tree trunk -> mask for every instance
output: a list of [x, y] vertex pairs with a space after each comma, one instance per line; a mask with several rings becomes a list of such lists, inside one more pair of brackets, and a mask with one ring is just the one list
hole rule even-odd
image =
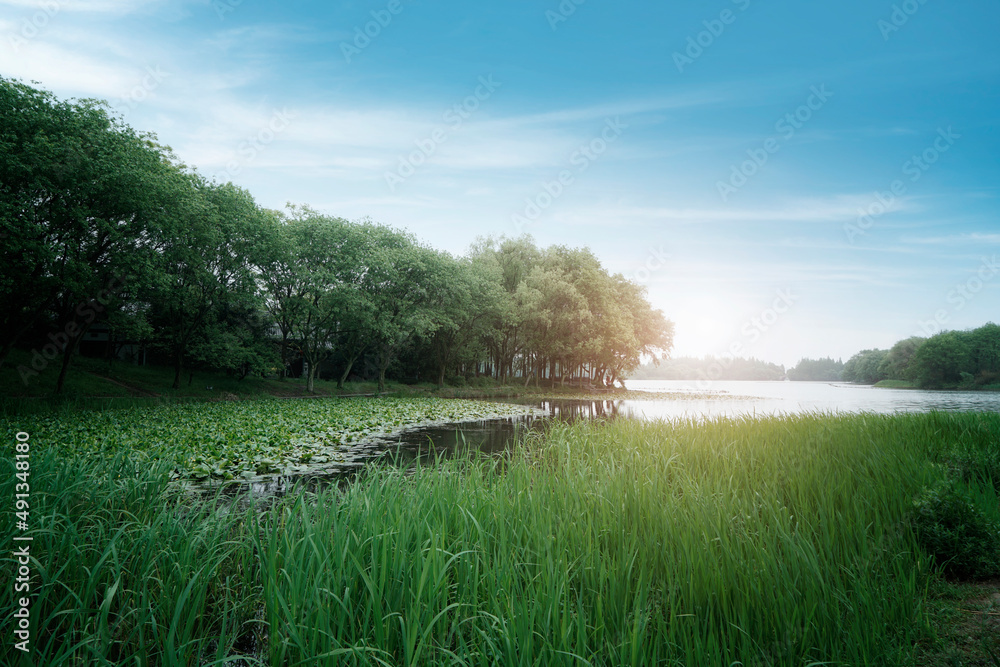
[[378, 393], [380, 394], [385, 393], [386, 389], [385, 382], [385, 377], [386, 367], [381, 365], [379, 369], [378, 386]]
[[60, 394], [63, 389], [70, 365], [72, 357], [85, 333], [90, 328], [88, 323], [81, 328], [76, 336], [69, 339], [63, 353], [63, 357], [61, 366], [55, 389], [55, 394]]
[[356, 354], [355, 356], [349, 357], [347, 363], [346, 367], [344, 371], [339, 378], [337, 384], [337, 389], [342, 390], [344, 389], [344, 384], [352, 369], [357, 356]]
[[439, 362], [439, 373], [438, 384], [439, 388], [443, 388], [445, 384], [445, 380], [446, 366], [444, 362]]
[[306, 362], [309, 363], [309, 368], [307, 376], [307, 389], [306, 387], [308, 393], [315, 393], [315, 376], [317, 365], [310, 362]]
[[280, 381], [287, 381], [287, 345], [288, 335], [286, 332], [282, 332], [282, 339], [280, 347], [281, 367], [279, 378]]
[[175, 372], [174, 380], [172, 385], [172, 389], [177, 390], [180, 388], [180, 382], [183, 369], [183, 350], [178, 350], [175, 354], [174, 368]]

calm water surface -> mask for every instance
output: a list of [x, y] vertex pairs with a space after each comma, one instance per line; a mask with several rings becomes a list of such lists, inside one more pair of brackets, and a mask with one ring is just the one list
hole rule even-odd
[[1000, 411], [1000, 392], [964, 392], [887, 389], [841, 383], [724, 381], [708, 382], [671, 381], [627, 381], [627, 389], [651, 392], [666, 392], [663, 400], [547, 400], [523, 401], [544, 410], [550, 416], [485, 421], [475, 423], [415, 430], [401, 435], [396, 442], [397, 452], [405, 460], [428, 459], [435, 455], [472, 446], [487, 454], [503, 451], [517, 435], [552, 420], [609, 419], [624, 417], [647, 420], [779, 415], [812, 412], [844, 413], [867, 412], [879, 413], [945, 411]]
[[[666, 392], [663, 399], [639, 400], [529, 400], [519, 401], [537, 407], [543, 415], [491, 420], [418, 429], [372, 444], [372, 461], [380, 460], [389, 465], [410, 468], [418, 462], [431, 463], [438, 457], [448, 457], [470, 449], [488, 457], [509, 450], [515, 441], [531, 430], [539, 430], [552, 421], [573, 421], [583, 419], [608, 420], [623, 417], [647, 420], [779, 415], [812, 412], [838, 413], [869, 412], [879, 413], [944, 411], [1000, 411], [1000, 392], [964, 392], [885, 389], [838, 383], [717, 381], [704, 383], [680, 381], [627, 381], [628, 389], [650, 392]], [[298, 481], [313, 481], [317, 486], [348, 481], [356, 471], [333, 475], [276, 476], [250, 485], [250, 494], [256, 496], [282, 495]]]
[[694, 382], [676, 381], [626, 381], [628, 389], [657, 392], [679, 392], [692, 395], [705, 394], [721, 397], [704, 400], [624, 401], [620, 409], [630, 416], [648, 419], [680, 417], [794, 414], [805, 412], [925, 412], [933, 410], [962, 411], [1000, 411], [1000, 392], [967, 392], [890, 389], [839, 383], [811, 382], [761, 382], [739, 381]]

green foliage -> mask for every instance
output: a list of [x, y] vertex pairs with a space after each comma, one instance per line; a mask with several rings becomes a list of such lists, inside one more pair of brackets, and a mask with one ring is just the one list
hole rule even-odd
[[976, 498], [975, 487], [957, 479], [946, 479], [928, 489], [915, 500], [911, 520], [920, 545], [941, 566], [948, 575], [960, 578], [980, 578], [1000, 575], [1000, 522], [996, 509], [997, 487], [991, 487], [994, 508], [992, 512], [983, 509], [984, 503]]
[[844, 366], [842, 377], [843, 381], [861, 384], [875, 384], [887, 378], [883, 367], [890, 351], [875, 349], [863, 351], [853, 356]]
[[0, 77], [0, 231], [4, 237], [0, 276], [0, 366], [11, 349], [33, 326], [40, 326], [63, 338], [57, 345], [64, 358], [55, 391], [62, 390], [66, 369], [78, 342], [94, 322], [123, 307], [124, 296], [134, 298], [149, 277], [158, 252], [162, 232], [173, 224], [174, 215], [186, 207], [177, 198], [182, 193], [184, 177], [169, 150], [155, 143], [153, 136], [139, 134], [109, 115], [102, 104], [93, 100], [66, 102], [21, 83]]
[[971, 370], [970, 361], [970, 351], [967, 338], [959, 332], [946, 332], [930, 337], [914, 355], [915, 377], [920, 386], [930, 388], [941, 388], [947, 385], [957, 385], [961, 380], [961, 372]]
[[[272, 665], [311, 664], [321, 660], [360, 665], [475, 665], [648, 664], [907, 664], [921, 629], [930, 571], [906, 522], [923, 487], [933, 487], [943, 472], [927, 462], [947, 455], [957, 442], [974, 450], [1000, 432], [998, 415], [935, 414], [895, 416], [807, 416], [746, 420], [561, 425], [530, 441], [502, 462], [456, 460], [407, 475], [389, 469], [367, 475], [345, 490], [291, 494], [263, 514], [209, 505], [194, 507], [170, 490], [165, 468], [123, 457], [68, 456], [54, 447], [39, 449], [32, 465], [38, 495], [34, 541], [40, 592], [33, 610], [38, 664], [205, 664], [225, 658]], [[14, 477], [0, 476], [0, 494], [11, 495]], [[0, 598], [0, 613], [10, 618], [13, 601]], [[0, 660], [8, 660], [14, 649], [5, 641]], [[69, 423], [57, 432], [71, 439]]]
[[[1000, 326], [990, 323], [973, 330], [943, 332], [926, 339], [914, 337], [896, 343], [878, 367], [878, 376], [894, 380], [914, 381], [919, 387], [935, 389], [948, 388], [974, 389], [991, 387], [1000, 383]], [[872, 351], [866, 351], [856, 356], [860, 360]], [[866, 366], [865, 373], [870, 377], [875, 377]]]
[[785, 369], [781, 366], [752, 358], [750, 359], [708, 356], [703, 358], [683, 357], [664, 359], [657, 364], [649, 363], [638, 368], [629, 378], [635, 380], [740, 380], [771, 381], [783, 379], [786, 374]]
[[[262, 580], [260, 563], [252, 548], [253, 516], [243, 512], [228, 512], [214, 501], [193, 505], [170, 484], [166, 466], [135, 462], [124, 450], [105, 458], [66, 454], [55, 447], [33, 448], [31, 455], [31, 502], [32, 638], [30, 654], [33, 664], [55, 667], [85, 664], [131, 664], [173, 666], [215, 664], [247, 652], [262, 631], [259, 621]], [[13, 499], [15, 482], [12, 461], [5, 459], [0, 484], [0, 494]], [[0, 664], [19, 664], [13, 641], [5, 641], [0, 649]], [[0, 597], [0, 613], [12, 619], [16, 595]], [[0, 560], [5, 571], [13, 572], [17, 562], [8, 548]], [[6, 544], [13, 544], [14, 522], [5, 522], [0, 534]]]
[[817, 359], [819, 360], [803, 359], [794, 367], [788, 370], [789, 379], [795, 381], [819, 381], [834, 382], [842, 380], [845, 366], [842, 361], [829, 358]]
[[645, 288], [625, 280], [621, 275], [609, 275], [589, 249], [572, 249], [557, 245], [541, 251], [528, 236], [515, 239], [486, 239], [472, 249], [472, 262], [502, 287], [497, 297], [496, 307], [484, 313], [487, 323], [484, 341], [497, 377], [502, 381], [519, 375], [524, 378], [559, 377], [563, 380], [578, 374], [585, 368], [597, 383], [611, 385], [624, 379], [639, 366], [643, 355], [658, 358], [673, 347], [674, 326], [660, 311], [652, 308], [645, 297]]
[[913, 366], [913, 358], [926, 339], [919, 337], [913, 337], [898, 342], [891, 348], [879, 367], [879, 373], [889, 380], [910, 381], [914, 379], [915, 368]]
[[43, 415], [17, 419], [0, 419], [0, 430], [26, 430], [41, 442], [73, 455], [112, 456], [118, 451], [128, 451], [136, 461], [164, 462], [172, 468], [174, 477], [218, 478], [229, 479], [258, 472], [294, 471], [297, 464], [324, 462], [332, 464], [346, 460], [346, 452], [354, 443], [415, 425], [432, 422], [457, 422], [522, 414], [527, 410], [519, 406], [456, 400], [383, 398], [379, 399], [325, 399], [294, 401], [259, 400], [236, 403], [196, 403], [73, 414]]
[[895, 380], [889, 379], [887, 380], [882, 380], [875, 384], [876, 387], [884, 388], [903, 389], [913, 389], [917, 386], [912, 382], [904, 380]]
[[[249, 193], [229, 183], [213, 183], [176, 161], [168, 149], [127, 127], [95, 101], [63, 102], [19, 82], [0, 78], [0, 231], [5, 237], [0, 295], [0, 368], [15, 344], [45, 346], [45, 329], [62, 338], [65, 355], [54, 389], [61, 392], [77, 343], [95, 320], [107, 324], [116, 342], [126, 341], [159, 355], [174, 367], [173, 391], [180, 390], [183, 369], [224, 370], [242, 377], [278, 366], [283, 377], [294, 360], [308, 366], [307, 389], [314, 392], [316, 376], [336, 363], [340, 387], [356, 365], [377, 370], [379, 392], [386, 391], [386, 374], [392, 367], [405, 377], [435, 377], [441, 387], [448, 376], [468, 375], [486, 368], [500, 381], [553, 373], [565, 378], [586, 373], [598, 383], [613, 384], [637, 367], [643, 355], [661, 355], [672, 347], [673, 325], [647, 302], [643, 288], [607, 272], [590, 250], [557, 246], [542, 250], [528, 237], [483, 241], [464, 259], [423, 246], [409, 234], [364, 220], [353, 222], [321, 214], [305, 206], [291, 206], [284, 212], [262, 210]], [[86, 309], [87, 301], [100, 297], [101, 305]], [[23, 367], [29, 377], [40, 371]]]
[[[376, 469], [347, 488], [293, 493], [264, 512], [196, 503], [172, 491], [168, 467], [118, 453], [74, 455], [42, 443], [78, 440], [72, 421], [32, 435], [33, 520], [35, 662], [48, 665], [95, 664], [189, 665], [241, 659], [247, 664], [457, 665], [668, 664], [909, 664], [922, 628], [931, 570], [907, 521], [917, 507], [929, 507], [936, 526], [957, 526], [973, 507], [998, 501], [981, 489], [951, 506], [942, 467], [929, 465], [963, 448], [974, 455], [998, 440], [1000, 414], [932, 414], [774, 417], [766, 419], [560, 425], [530, 440], [502, 461], [455, 460], [411, 473]], [[15, 477], [0, 475], [0, 495], [12, 497]], [[0, 646], [0, 663], [13, 663], [12, 641]], [[15, 601], [0, 596], [0, 614], [10, 619]], [[0, 538], [10, 545], [14, 527], [10, 521], [0, 527]], [[935, 501], [920, 489], [942, 488]], [[6, 569], [15, 562], [9, 552], [0, 557]], [[226, 428], [240, 429], [244, 420], [235, 417]], [[111, 433], [104, 424], [90, 438]]]

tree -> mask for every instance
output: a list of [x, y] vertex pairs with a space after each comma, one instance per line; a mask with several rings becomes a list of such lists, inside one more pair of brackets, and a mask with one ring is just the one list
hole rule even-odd
[[608, 364], [609, 378], [607, 384], [612, 385], [616, 382], [621, 381], [636, 369], [644, 356], [653, 358], [654, 362], [662, 355], [669, 354], [673, 346], [675, 329], [673, 322], [667, 319], [662, 311], [652, 308], [646, 298], [646, 288], [627, 281], [622, 276], [616, 276], [616, 291], [619, 303], [623, 304], [631, 318], [634, 340], [626, 340], [624, 336], [608, 341], [611, 360]]
[[138, 134], [109, 115], [100, 101], [58, 102], [51, 95], [6, 79], [0, 79], [0, 232], [6, 235], [0, 281], [3, 317], [0, 323], [0, 363], [26, 331], [48, 314], [51, 341], [63, 354], [55, 392], [62, 391], [72, 356], [85, 333], [123, 285], [142, 281], [155, 253], [153, 242], [170, 211], [172, 189], [178, 170], [168, 150], [156, 144], [152, 135]]
[[880, 368], [888, 354], [888, 350], [870, 349], [855, 354], [844, 366], [843, 381], [862, 384], [874, 384], [887, 378]]
[[533, 268], [540, 262], [542, 254], [530, 236], [525, 235], [516, 239], [479, 239], [470, 250], [471, 261], [479, 266], [481, 271], [491, 276], [500, 288], [483, 338], [496, 379], [503, 381], [513, 375], [514, 361], [523, 352], [526, 341], [526, 333], [523, 328], [524, 320], [527, 315], [522, 295], [518, 296], [518, 290]]
[[436, 287], [429, 292], [426, 306], [429, 310], [432, 325], [422, 339], [433, 359], [438, 386], [444, 386], [447, 371], [457, 369], [461, 361], [471, 361], [480, 347], [476, 340], [485, 332], [484, 323], [495, 314], [500, 292], [499, 285], [489, 280], [479, 265], [467, 260], [458, 260], [445, 253], [439, 253], [434, 271]]
[[257, 279], [259, 268], [254, 255], [265, 229], [265, 216], [247, 192], [231, 184], [210, 184], [196, 174], [187, 174], [188, 188], [178, 194], [175, 205], [179, 213], [175, 219], [176, 225], [165, 232], [155, 280], [151, 284], [148, 296], [154, 314], [154, 345], [168, 352], [174, 367], [173, 389], [179, 389], [185, 359], [191, 356], [193, 347], [199, 341], [199, 355], [203, 364], [225, 366], [236, 350], [226, 350], [220, 345], [224, 339], [233, 345], [238, 338], [223, 338], [221, 324], [226, 321], [226, 312], [253, 311], [263, 307], [258, 298]]
[[956, 331], [948, 331], [929, 337], [916, 352], [913, 359], [914, 376], [919, 386], [925, 388], [942, 388], [948, 385], [957, 385], [962, 379], [962, 373], [971, 372], [973, 369], [968, 336]]
[[370, 327], [370, 344], [376, 354], [378, 373], [378, 392], [384, 392], [386, 372], [390, 364], [404, 348], [417, 338], [430, 335], [438, 325], [427, 305], [435, 292], [444, 288], [441, 282], [444, 277], [437, 270], [442, 264], [441, 257], [434, 251], [419, 245], [407, 234], [386, 227], [367, 222], [362, 226], [368, 245], [369, 261], [362, 282], [362, 290], [370, 300], [373, 315]]
[[794, 367], [788, 370], [788, 378], [793, 381], [821, 381], [832, 382], [846, 380], [844, 376], [844, 365], [841, 361], [830, 358], [825, 358], [816, 360], [804, 358]]
[[981, 378], [1000, 378], [1000, 326], [991, 322], [971, 332], [969, 337], [972, 371]]
[[914, 355], [926, 339], [919, 337], [912, 337], [898, 342], [891, 348], [879, 367], [879, 373], [887, 379], [896, 380], [912, 380], [914, 375], [911, 366]]
[[[290, 270], [289, 287], [282, 293], [272, 293], [272, 298], [279, 300], [278, 308], [288, 319], [291, 335], [308, 366], [306, 391], [313, 392], [320, 365], [331, 357], [340, 336], [346, 332], [369, 326], [365, 323], [372, 314], [372, 303], [362, 286], [373, 265], [371, 244], [362, 226], [354, 225], [343, 219], [319, 215], [307, 209], [301, 209], [287, 222], [293, 265]], [[273, 280], [264, 280], [269, 284], [276, 284]]]

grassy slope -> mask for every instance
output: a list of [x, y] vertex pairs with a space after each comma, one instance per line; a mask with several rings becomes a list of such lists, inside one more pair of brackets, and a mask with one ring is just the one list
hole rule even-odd
[[[815, 661], [857, 665], [983, 664], [989, 651], [1000, 651], [996, 636], [981, 634], [982, 646], [949, 659], [959, 645], [934, 625], [951, 618], [949, 595], [965, 595], [964, 588], [934, 592], [931, 564], [918, 550], [907, 519], [916, 493], [947, 472], [933, 463], [958, 446], [979, 452], [1000, 441], [1000, 415], [933, 414], [889, 416], [795, 417], [666, 425], [628, 421], [559, 427], [498, 469], [454, 462], [407, 477], [388, 471], [367, 476], [347, 491], [293, 496], [262, 516], [188, 508], [164, 484], [165, 471], [133, 466], [125, 458], [62, 460], [53, 449], [33, 460], [32, 487], [38, 600], [35, 606], [36, 664], [76, 664], [72, 660], [177, 665], [253, 652], [254, 636], [262, 643], [264, 664], [321, 664], [323, 655], [339, 664], [447, 665], [727, 665], [733, 663], [798, 666]], [[13, 497], [13, 477], [0, 476], [0, 497]], [[0, 614], [11, 617], [11, 596], [2, 596]], [[8, 522], [0, 535], [9, 544], [13, 529]], [[0, 660], [11, 655], [11, 642], [3, 643]]]
[[[190, 375], [185, 371], [179, 390], [171, 389], [175, 372], [171, 368], [154, 366], [140, 366], [119, 362], [109, 365], [106, 361], [77, 356], [71, 365], [64, 392], [69, 395], [89, 397], [129, 397], [198, 398], [203, 399], [218, 398], [223, 391], [242, 397], [266, 395], [285, 396], [300, 396], [306, 394], [304, 381], [255, 378], [238, 379], [217, 373], [195, 372], [193, 381], [189, 383]], [[25, 385], [17, 369], [21, 365], [30, 365], [30, 354], [16, 349], [0, 372], [0, 395], [11, 398], [51, 396], [60, 369], [54, 363]], [[368, 393], [375, 390], [375, 383], [356, 383], [340, 392], [333, 381], [317, 380], [316, 387], [318, 395], [335, 395], [343, 393]]]
[[[219, 400], [225, 395], [242, 399], [269, 396], [288, 398], [319, 396], [368, 395], [377, 392], [377, 382], [347, 382], [343, 390], [337, 390], [335, 381], [316, 380], [314, 394], [309, 394], [303, 379], [248, 378], [241, 380], [216, 373], [195, 372], [193, 383], [185, 372], [179, 390], [171, 389], [174, 373], [169, 367], [139, 366], [117, 362], [113, 366], [102, 360], [76, 357], [70, 369], [62, 397], [52, 397], [59, 368], [52, 365], [25, 384], [17, 370], [17, 366], [30, 364], [30, 354], [16, 349], [0, 372], [0, 413], [19, 413], [67, 406], [73, 409], [81, 407], [140, 406], [187, 400]], [[585, 394], [571, 387], [537, 388], [530, 386], [439, 387], [429, 383], [410, 385], [387, 381], [387, 392], [391, 395], [410, 397], [434, 396], [445, 398], [510, 398], [542, 396], [562, 398], [584, 397], [617, 398], [627, 395], [632, 398], [642, 397], [643, 392], [625, 392]]]
[[874, 387], [886, 388], [909, 389], [916, 389], [917, 387], [915, 383], [901, 380], [884, 380], [875, 384]]

